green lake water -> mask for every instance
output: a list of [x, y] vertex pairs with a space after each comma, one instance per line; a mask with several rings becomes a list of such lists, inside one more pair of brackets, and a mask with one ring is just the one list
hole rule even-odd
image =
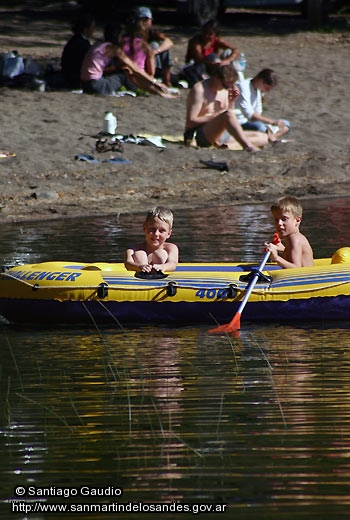
[[[350, 375], [349, 322], [287, 325], [246, 323], [243, 315], [240, 338], [208, 335], [206, 326], [186, 327], [134, 326], [125, 330], [66, 327], [45, 328], [1, 325], [0, 332], [0, 491], [0, 518], [27, 520], [128, 518], [209, 518], [293, 520], [305, 519], [348, 519], [350, 500]], [[46, 222], [1, 227], [2, 264], [39, 262], [48, 260], [121, 261], [125, 247], [140, 239], [144, 214], [87, 220]], [[273, 235], [268, 205], [255, 205], [176, 211], [173, 239], [180, 247], [181, 261], [260, 261], [264, 241]], [[311, 241], [316, 257], [329, 256], [339, 247], [350, 245], [349, 199], [306, 201], [302, 230]], [[52, 507], [65, 507], [65, 511], [53, 512]]]

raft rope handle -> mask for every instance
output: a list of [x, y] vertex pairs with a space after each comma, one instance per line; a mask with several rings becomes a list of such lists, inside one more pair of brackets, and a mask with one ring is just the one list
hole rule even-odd
[[[330, 284], [326, 286], [310, 288], [306, 289], [293, 289], [293, 294], [305, 292], [312, 292], [321, 291], [334, 288], [339, 287], [346, 284], [349, 284], [349, 281], [344, 281], [336, 284]], [[277, 297], [280, 296], [291, 294], [291, 291], [285, 290], [286, 291], [281, 291], [270, 293]], [[265, 293], [268, 291], [262, 289], [258, 290], [254, 290], [253, 289], [252, 294], [260, 294]]]
[[[57, 286], [54, 285], [50, 286], [38, 286], [38, 284], [34, 284], [34, 285], [26, 283], [28, 285], [35, 291], [40, 290], [41, 291], [45, 289], [50, 290], [56, 289], [69, 290], [80, 290], [84, 289], [99, 290], [100, 286]], [[130, 291], [146, 291], [151, 289], [158, 290], [162, 290], [163, 288], [166, 292], [169, 286], [165, 285], [160, 287], [147, 287], [143, 288], [137, 287], [113, 286], [107, 285], [109, 291], [115, 290]], [[212, 286], [204, 288], [201, 286], [184, 286], [176, 284], [176, 289], [184, 289], [199, 290], [203, 289], [208, 290], [222, 290], [229, 289], [229, 286], [219, 287]], [[238, 287], [236, 287], [237, 290], [243, 290]]]
[[[10, 278], [31, 287], [34, 291], [38, 290], [49, 289], [57, 289], [68, 290], [66, 289], [80, 290], [84, 289], [99, 290], [100, 284], [97, 286], [76, 286], [68, 285], [70, 286], [59, 285], [61, 286], [53, 285], [45, 285], [41, 286], [38, 284], [32, 284], [26, 281], [7, 273], [3, 273], [2, 276]], [[167, 290], [167, 284], [163, 286], [157, 287], [134, 287], [129, 288], [115, 286], [111, 286], [107, 284], [108, 290], [120, 290], [139, 291], [153, 289], [163, 289]], [[182, 289], [188, 289], [199, 290], [204, 288], [202, 286], [180, 285], [176, 283], [176, 287]], [[225, 289], [225, 287], [216, 287], [214, 286], [209, 289], [221, 290], [219, 289]], [[238, 287], [235, 288], [239, 289]]]

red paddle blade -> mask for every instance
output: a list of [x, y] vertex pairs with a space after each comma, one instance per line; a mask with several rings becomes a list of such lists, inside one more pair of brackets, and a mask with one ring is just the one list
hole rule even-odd
[[230, 323], [221, 325], [208, 331], [210, 333], [232, 333], [237, 332], [240, 328], [240, 322], [241, 314], [237, 311]]
[[278, 232], [274, 233], [272, 243], [276, 245], [278, 245], [281, 241], [281, 240], [278, 233], [276, 233]]

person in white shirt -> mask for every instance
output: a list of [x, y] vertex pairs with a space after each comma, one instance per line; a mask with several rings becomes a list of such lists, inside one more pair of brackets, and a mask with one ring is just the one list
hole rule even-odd
[[237, 112], [237, 117], [240, 124], [244, 130], [250, 130], [268, 133], [270, 141], [277, 141], [290, 130], [290, 122], [284, 119], [274, 119], [263, 115], [263, 110], [262, 95], [267, 93], [277, 85], [278, 81], [276, 72], [271, 69], [267, 68], [260, 71], [257, 75], [252, 78], [245, 79], [238, 82], [237, 85], [240, 91], [240, 94], [236, 102]]
[[237, 150], [242, 149], [252, 152], [258, 152], [264, 146], [268, 145], [268, 135], [260, 132], [244, 131], [238, 122], [235, 113], [235, 102], [240, 92], [235, 84], [238, 79], [238, 74], [232, 63], [216, 67], [212, 76], [202, 81], [195, 83], [188, 93], [186, 104], [186, 121], [184, 135], [184, 142], [188, 146], [208, 147], [213, 146]]

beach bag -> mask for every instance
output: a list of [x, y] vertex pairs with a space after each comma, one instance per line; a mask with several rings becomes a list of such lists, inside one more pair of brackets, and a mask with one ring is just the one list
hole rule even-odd
[[0, 75], [7, 78], [12, 78], [21, 74], [23, 74], [24, 70], [24, 63], [23, 58], [13, 51], [9, 51], [0, 55]]

